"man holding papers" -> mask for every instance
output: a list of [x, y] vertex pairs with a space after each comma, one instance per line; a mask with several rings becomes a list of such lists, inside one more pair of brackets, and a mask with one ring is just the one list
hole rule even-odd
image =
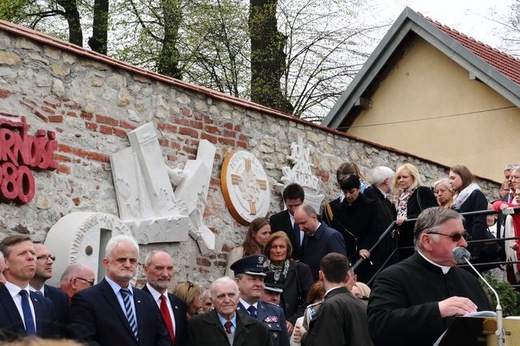
[[460, 316], [477, 311], [490, 310], [490, 302], [479, 282], [472, 274], [462, 268], [454, 267], [456, 262], [452, 255], [453, 248], [468, 246], [464, 237], [463, 217], [453, 210], [436, 207], [424, 210], [419, 216], [415, 226], [414, 239], [416, 252], [409, 258], [388, 268], [379, 274], [374, 282], [367, 309], [370, 335], [376, 346], [432, 345], [452, 323], [455, 316]]

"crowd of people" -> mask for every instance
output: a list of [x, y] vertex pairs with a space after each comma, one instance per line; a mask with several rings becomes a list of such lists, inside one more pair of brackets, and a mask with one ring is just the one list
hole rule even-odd
[[468, 243], [466, 239], [483, 240], [493, 237], [516, 238], [520, 232], [520, 218], [515, 215], [460, 214], [491, 209], [500, 212], [520, 204], [520, 165], [508, 165], [504, 171], [506, 183], [499, 200], [485, 196], [468, 168], [462, 165], [452, 166], [448, 176], [435, 182], [432, 186], [425, 186], [418, 168], [408, 163], [394, 170], [383, 166], [373, 168], [368, 180], [354, 163], [344, 163], [335, 173], [341, 196], [324, 205], [321, 215], [305, 201], [305, 190], [296, 183], [287, 185], [282, 195], [286, 209], [267, 218], [259, 217], [251, 222], [242, 244], [230, 252], [224, 276], [213, 281], [207, 290], [190, 280], [180, 280], [174, 285], [174, 261], [166, 251], [150, 250], [142, 264], [147, 283], [140, 289], [131, 285], [139, 264], [139, 246], [133, 237], [121, 235], [109, 239], [102, 262], [106, 275], [97, 283], [93, 269], [79, 263], [69, 265], [61, 276], [59, 288], [45, 284], [52, 276], [52, 265], [56, 259], [42, 243], [35, 243], [26, 235], [9, 236], [0, 241], [0, 341], [56, 339], [69, 339], [72, 345], [236, 345], [309, 346], [330, 345], [433, 345], [457, 316], [490, 309], [489, 299], [475, 277], [468, 271], [457, 266], [453, 254], [454, 248], [468, 248], [472, 262], [510, 261], [504, 265], [483, 266], [481, 270], [495, 270], [495, 274], [515, 285], [519, 281], [518, 240], [509, 239], [497, 247], [484, 242]]

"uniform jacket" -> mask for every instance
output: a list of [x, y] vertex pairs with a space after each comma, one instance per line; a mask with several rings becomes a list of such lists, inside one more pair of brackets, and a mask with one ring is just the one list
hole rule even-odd
[[[188, 322], [188, 334], [190, 346], [230, 346], [229, 342], [223, 326], [220, 322], [216, 310], [213, 310], [208, 313], [194, 316]], [[271, 342], [267, 330], [256, 320], [246, 315], [237, 314], [236, 319], [236, 327], [233, 342], [233, 346], [270, 346]]]
[[[273, 304], [261, 301], [257, 302], [257, 317], [256, 319], [264, 325], [268, 331], [273, 346], [289, 346], [289, 338], [286, 326], [286, 320], [282, 308]], [[237, 309], [238, 313], [244, 315], [249, 316], [248, 312], [243, 305], [239, 302]]]
[[[0, 341], [4, 341], [13, 340], [27, 335], [22, 319], [10, 293], [4, 285], [0, 285]], [[39, 337], [44, 338], [58, 338], [61, 336], [55, 312], [52, 302], [48, 299], [39, 295], [34, 292], [30, 292], [30, 298], [33, 304], [36, 318], [36, 332]]]
[[417, 251], [414, 255], [382, 271], [376, 278], [372, 288], [367, 309], [370, 334], [375, 345], [380, 346], [432, 345], [453, 321], [453, 317], [441, 318], [438, 306], [438, 302], [453, 296], [466, 297], [470, 299], [478, 306], [478, 310], [490, 310], [490, 303], [483, 289], [475, 277], [467, 271], [458, 267], [453, 267], [444, 275], [441, 269], [425, 260]]
[[[181, 299], [172, 293], [168, 293], [168, 297], [171, 303], [174, 316], [175, 324], [175, 341], [174, 346], [188, 346], [187, 339], [188, 341], [187, 331], [187, 304]], [[151, 295], [151, 294], [146, 284], [141, 290], [145, 292]]]
[[372, 344], [368, 331], [368, 326], [366, 314], [366, 308], [362, 301], [354, 296], [344, 287], [340, 287], [332, 290], [325, 297], [325, 301], [321, 305], [316, 317], [310, 324], [305, 340], [305, 346], [371, 346]]
[[127, 346], [138, 345], [149, 346], [158, 345], [171, 346], [171, 341], [159, 309], [150, 294], [146, 293], [133, 287], [133, 295], [138, 328], [139, 342], [135, 339], [130, 326], [114, 292], [107, 281], [103, 279], [100, 283], [75, 294], [72, 299], [69, 317], [69, 322], [66, 333], [69, 338], [86, 342], [90, 345], [123, 345]]

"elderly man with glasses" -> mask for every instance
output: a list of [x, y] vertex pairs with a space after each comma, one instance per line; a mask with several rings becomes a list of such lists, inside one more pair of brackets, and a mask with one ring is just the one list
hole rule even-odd
[[376, 346], [385, 345], [413, 346], [432, 345], [452, 323], [455, 317], [482, 310], [490, 310], [489, 300], [478, 280], [470, 272], [458, 267], [452, 253], [454, 248], [467, 246], [462, 216], [455, 211], [445, 208], [435, 207], [426, 209], [420, 214], [416, 222], [414, 233], [415, 253], [409, 258], [387, 268], [376, 277], [369, 300], [367, 311], [371, 338]]
[[79, 263], [75, 263], [67, 266], [61, 277], [60, 282], [60, 289], [65, 292], [68, 296], [69, 302], [71, 301], [73, 295], [76, 293], [93, 286], [95, 282], [95, 274], [93, 270], [88, 266], [84, 264]]

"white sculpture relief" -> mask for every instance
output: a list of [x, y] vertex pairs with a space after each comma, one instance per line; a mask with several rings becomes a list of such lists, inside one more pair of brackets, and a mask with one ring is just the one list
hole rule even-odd
[[282, 171], [283, 175], [281, 179], [282, 183], [275, 184], [278, 192], [282, 193], [286, 186], [292, 183], [296, 183], [302, 186], [305, 191], [305, 202], [313, 207], [318, 213], [324, 196], [325, 195], [320, 193], [319, 188], [319, 178], [313, 175], [311, 168], [313, 167], [310, 157], [311, 151], [311, 147], [305, 147], [302, 138], [298, 138], [298, 143], [295, 142], [291, 143], [291, 153], [286, 157], [293, 163], [293, 167], [283, 166]]
[[128, 135], [131, 146], [111, 155], [111, 162], [120, 217], [123, 223], [127, 225], [140, 244], [187, 241], [189, 233], [198, 243], [199, 247], [204, 254], [215, 250], [215, 235], [203, 223], [202, 217], [207, 197], [216, 148], [209, 141], [200, 140], [196, 160], [188, 160], [183, 170], [170, 168], [165, 164], [153, 123], [148, 123], [132, 131]]
[[46, 238], [45, 244], [49, 251], [58, 257], [53, 266], [53, 274], [52, 278], [48, 280], [48, 284], [58, 287], [60, 278], [62, 274], [68, 265], [74, 263], [81, 263], [87, 265], [93, 269], [96, 275], [97, 281], [104, 277], [105, 273], [102, 263], [102, 259], [105, 255], [104, 250], [109, 239], [113, 236], [121, 234], [131, 235], [130, 231], [124, 223], [116, 216], [111, 214], [96, 212], [73, 212], [61, 218], [49, 231]]

